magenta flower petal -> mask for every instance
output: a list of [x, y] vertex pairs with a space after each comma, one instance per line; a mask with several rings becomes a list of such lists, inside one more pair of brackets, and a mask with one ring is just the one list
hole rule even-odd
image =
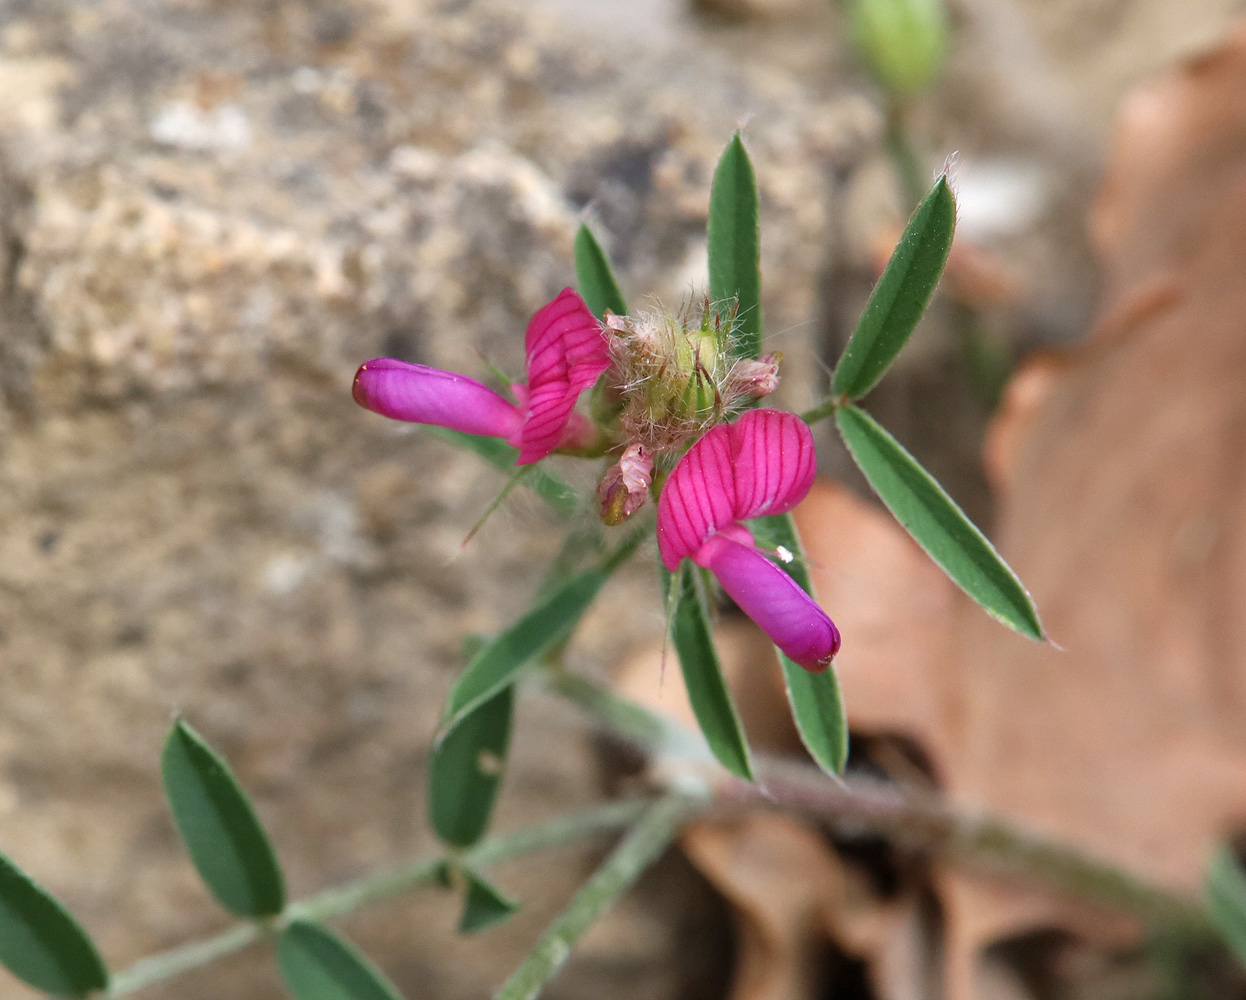
[[735, 520], [744, 520], [765, 515], [783, 513], [793, 508], [810, 491], [816, 472], [816, 454], [811, 431], [799, 416], [785, 411], [760, 409], [746, 412], [731, 427], [736, 454], [734, 465], [736, 486]]
[[660, 555], [666, 568], [673, 572], [684, 558], [696, 552], [712, 534], [735, 520], [735, 478], [731, 425], [718, 425], [702, 436], [678, 462], [663, 487], [659, 499], [657, 515], [657, 533]]
[[715, 426], [693, 445], [672, 471], [659, 499], [657, 528], [660, 554], [666, 567], [673, 571], [682, 559], [696, 552], [714, 532], [733, 522], [789, 510], [805, 496], [812, 484], [817, 465], [811, 431], [798, 416], [784, 411], [759, 409], [748, 411], [732, 424]]
[[771, 639], [791, 659], [810, 672], [820, 672], [826, 669], [840, 648], [840, 633], [831, 619], [795, 581], [791, 576], [748, 542], [741, 540], [740, 536], [747, 536], [747, 529], [737, 525], [711, 537], [693, 557], [696, 563], [711, 570], [731, 598]]
[[566, 288], [551, 302], [538, 311], [529, 323], [525, 337], [528, 382], [527, 419], [521, 434], [519, 464], [527, 464], [545, 457], [561, 445], [576, 401], [583, 390], [593, 384], [610, 363], [606, 338], [597, 320], [574, 289]]
[[508, 438], [520, 433], [524, 415], [519, 408], [480, 382], [462, 375], [390, 358], [379, 358], [366, 362], [356, 373], [353, 389], [354, 398], [361, 406], [393, 419], [435, 425], [474, 434]]

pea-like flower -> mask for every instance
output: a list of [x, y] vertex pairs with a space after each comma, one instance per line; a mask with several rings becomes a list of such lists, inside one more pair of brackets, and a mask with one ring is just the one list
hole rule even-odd
[[394, 419], [434, 425], [474, 434], [503, 438], [521, 450], [516, 464], [534, 463], [558, 449], [574, 449], [587, 446], [598, 434], [592, 424], [573, 411], [580, 393], [593, 384], [611, 362], [603, 328], [576, 292], [568, 287], [533, 316], [525, 335], [527, 383], [510, 386], [518, 403], [512, 402], [482, 383], [464, 375], [390, 358], [377, 358], [362, 365], [355, 376], [353, 396], [361, 406]]
[[820, 672], [828, 666], [840, 647], [840, 634], [833, 622], [791, 576], [759, 550], [743, 520], [789, 511], [810, 491], [815, 473], [815, 451], [811, 431], [797, 415], [775, 409], [749, 410], [733, 423], [715, 426], [698, 439], [673, 469], [663, 488], [658, 502], [657, 531], [660, 556], [668, 571], [676, 571], [685, 556], [712, 572], [735, 603], [756, 622], [788, 657], [809, 671]]

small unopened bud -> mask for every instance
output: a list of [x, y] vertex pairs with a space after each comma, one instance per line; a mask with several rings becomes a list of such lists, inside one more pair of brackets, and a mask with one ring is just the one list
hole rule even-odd
[[856, 42], [871, 72], [881, 85], [893, 94], [904, 96], [918, 92], [933, 82], [942, 68], [945, 56], [947, 27], [943, 0], [852, 0], [851, 16]]
[[725, 395], [730, 399], [737, 397], [760, 398], [774, 392], [779, 383], [779, 363], [782, 356], [777, 353], [763, 356], [757, 360], [747, 359], [739, 360], [733, 366], [728, 377]]
[[601, 505], [601, 518], [606, 525], [615, 526], [621, 524], [645, 503], [651, 482], [653, 462], [653, 454], [641, 444], [632, 444], [627, 447], [617, 463], [608, 470], [599, 485], [598, 494]]

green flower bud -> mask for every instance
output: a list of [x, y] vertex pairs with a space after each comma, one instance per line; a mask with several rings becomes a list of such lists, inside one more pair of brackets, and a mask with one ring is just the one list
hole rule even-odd
[[946, 53], [947, 23], [943, 0], [850, 0], [852, 22], [856, 43], [873, 75], [884, 88], [898, 96], [911, 95], [928, 86], [941, 71]]

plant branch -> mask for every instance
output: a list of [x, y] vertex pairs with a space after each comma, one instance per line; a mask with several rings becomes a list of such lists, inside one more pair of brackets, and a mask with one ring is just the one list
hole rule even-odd
[[[756, 755], [758, 785], [725, 779], [716, 786], [716, 811], [767, 808], [803, 813], [834, 826], [864, 829], [939, 852], [968, 867], [1020, 879], [1133, 914], [1149, 922], [1200, 937], [1212, 933], [1208, 917], [1198, 902], [1167, 891], [1146, 879], [1072, 845], [1041, 836], [1001, 817], [966, 813], [945, 800], [896, 785], [858, 779], [836, 781], [809, 765], [765, 754]], [[577, 704], [622, 737], [669, 757], [704, 765], [708, 752], [695, 734], [587, 679], [565, 675], [544, 678], [546, 686]]]
[[495, 1000], [533, 1000], [567, 960], [574, 946], [585, 931], [631, 887], [639, 877], [666, 849], [692, 814], [704, 805], [705, 800], [678, 793], [672, 793], [654, 803], [549, 927], [533, 949], [496, 995]]
[[[292, 920], [299, 917], [323, 920], [343, 915], [368, 904], [438, 882], [447, 858], [440, 856], [422, 859], [292, 903], [278, 919], [261, 922], [241, 922], [215, 935], [142, 959], [113, 976], [108, 996], [112, 998], [125, 996], [197, 968], [277, 935]], [[475, 868], [483, 868], [585, 837], [621, 829], [646, 818], [653, 799], [640, 799], [610, 803], [556, 819], [546, 824], [487, 839], [458, 858], [463, 863]]]

